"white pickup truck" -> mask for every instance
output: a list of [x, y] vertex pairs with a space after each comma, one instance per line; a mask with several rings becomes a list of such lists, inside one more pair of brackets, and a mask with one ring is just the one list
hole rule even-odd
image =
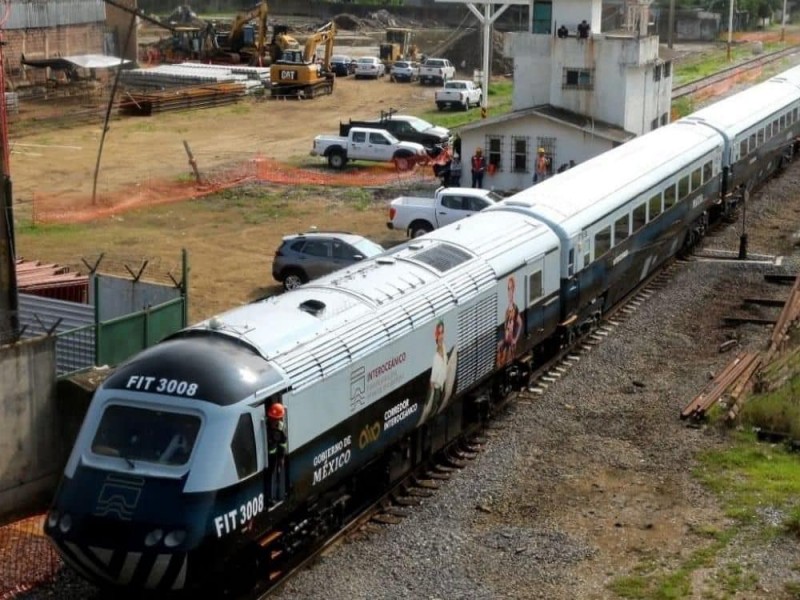
[[385, 130], [372, 128], [352, 127], [349, 131], [347, 136], [325, 135], [316, 136], [314, 140], [311, 155], [325, 157], [332, 168], [341, 169], [351, 160], [380, 161], [395, 161], [400, 166], [411, 166], [414, 160], [427, 160], [427, 154], [423, 145], [418, 143], [401, 141]]
[[435, 92], [435, 102], [439, 110], [443, 110], [447, 107], [460, 108], [467, 111], [472, 106], [478, 106], [481, 104], [482, 94], [481, 88], [476, 86], [472, 81], [464, 80], [452, 80], [446, 82], [443, 88]]
[[430, 83], [439, 84], [443, 84], [455, 77], [455, 68], [448, 59], [438, 58], [428, 58], [420, 65], [418, 75], [420, 83], [424, 85]]
[[441, 187], [436, 190], [433, 198], [423, 197], [400, 196], [390, 202], [388, 228], [394, 230], [405, 230], [408, 236], [414, 238], [469, 216], [502, 200], [501, 196], [489, 190], [475, 188]]

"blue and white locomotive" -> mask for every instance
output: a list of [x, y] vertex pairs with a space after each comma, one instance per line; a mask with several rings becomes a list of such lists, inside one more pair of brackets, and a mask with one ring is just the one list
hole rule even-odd
[[[97, 585], [169, 591], [249, 578], [256, 572], [278, 575], [306, 545], [336, 526], [364, 488], [394, 481], [491, 414], [492, 405], [511, 387], [525, 381], [526, 363], [596, 324], [604, 312], [665, 261], [703, 236], [710, 219], [730, 214], [740, 200], [797, 152], [800, 133], [800, 68], [795, 68], [669, 125], [642, 136], [515, 195], [475, 216], [415, 239], [380, 256], [267, 300], [237, 308], [177, 333], [118, 367], [96, 391], [44, 527], [67, 564]], [[271, 418], [279, 418], [285, 443], [276, 449], [270, 436]]]

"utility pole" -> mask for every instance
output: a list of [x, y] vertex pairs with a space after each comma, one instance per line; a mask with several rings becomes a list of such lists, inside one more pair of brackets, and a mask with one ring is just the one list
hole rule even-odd
[[16, 341], [19, 334], [18, 303], [18, 292], [16, 276], [16, 257], [14, 239], [13, 203], [10, 170], [7, 112], [5, 89], [5, 73], [3, 51], [4, 41], [3, 28], [10, 14], [11, 7], [9, 0], [3, 0], [0, 19], [0, 344]]

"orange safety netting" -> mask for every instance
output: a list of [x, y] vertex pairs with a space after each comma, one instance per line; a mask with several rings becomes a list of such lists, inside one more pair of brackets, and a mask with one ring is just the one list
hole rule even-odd
[[0, 528], [0, 600], [9, 600], [22, 594], [36, 586], [52, 580], [63, 563], [43, 534], [43, 514], [12, 523]]
[[34, 224], [86, 222], [142, 207], [173, 203], [199, 198], [247, 183], [269, 183], [281, 185], [307, 185], [361, 187], [382, 187], [396, 185], [406, 185], [435, 182], [435, 178], [429, 161], [401, 160], [391, 163], [352, 165], [341, 171], [335, 171], [326, 167], [295, 167], [260, 155], [250, 160], [207, 174], [200, 171], [200, 181], [164, 181], [150, 180], [125, 189], [97, 194], [93, 201], [91, 196], [61, 193], [48, 194], [34, 193], [32, 204], [32, 220]]

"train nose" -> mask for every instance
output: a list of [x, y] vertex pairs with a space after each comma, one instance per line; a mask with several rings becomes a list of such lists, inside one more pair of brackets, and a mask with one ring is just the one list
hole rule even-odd
[[179, 591], [184, 589], [188, 562], [187, 552], [144, 551], [140, 552], [77, 544], [70, 541], [62, 540], [55, 543], [63, 561], [88, 580], [104, 586], [108, 585], [158, 591]]

